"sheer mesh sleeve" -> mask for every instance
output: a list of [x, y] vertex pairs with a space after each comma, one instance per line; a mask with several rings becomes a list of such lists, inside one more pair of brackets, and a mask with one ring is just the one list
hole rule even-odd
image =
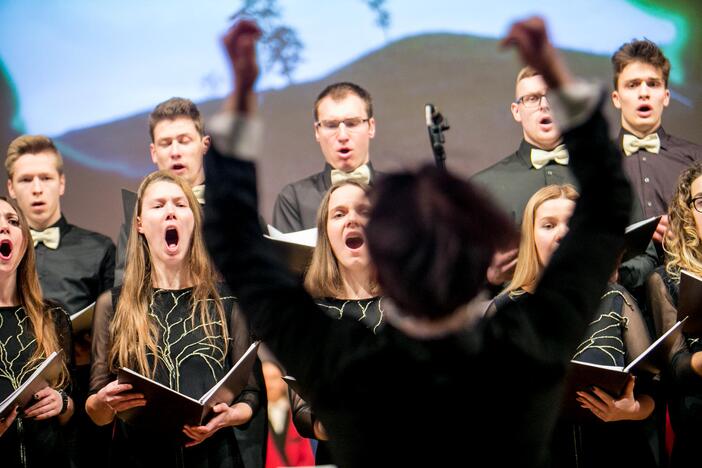
[[629, 363], [647, 349], [651, 345], [652, 341], [640, 310], [633, 297], [627, 291], [622, 291], [624, 299], [621, 314], [626, 320], [626, 331], [624, 335], [626, 354], [626, 362]]
[[293, 423], [298, 433], [302, 436], [308, 438], [315, 438], [314, 429], [315, 416], [309, 404], [296, 392], [291, 388], [289, 388], [289, 396], [291, 404], [292, 416]]
[[[640, 310], [634, 298], [624, 288], [620, 288], [623, 297], [621, 314], [626, 320], [626, 329], [623, 336], [626, 354], [626, 362], [629, 363], [641, 354], [651, 345], [652, 341]], [[649, 369], [652, 374], [643, 373], [637, 377], [635, 384], [635, 395], [641, 395], [643, 394], [651, 396], [655, 399], [658, 391], [657, 381], [653, 379], [654, 375], [658, 373], [662, 370], [660, 366], [655, 365]]]
[[[254, 341], [248, 327], [245, 319], [236, 303], [233, 303], [229, 325], [230, 340], [230, 345], [229, 352], [232, 365], [240, 358]], [[262, 381], [262, 372], [260, 359], [256, 357], [256, 362], [253, 370], [249, 377], [249, 380], [247, 385], [236, 400], [236, 402], [244, 402], [251, 406], [254, 414], [258, 411], [261, 401], [260, 395], [261, 389], [259, 382]]]
[[49, 303], [46, 307], [55, 325], [59, 346], [63, 351], [64, 360], [69, 373], [69, 379], [64, 390], [69, 394], [71, 393], [75, 379], [75, 368], [72, 333], [72, 329], [69, 314], [58, 304]]
[[[663, 343], [661, 355], [664, 360], [664, 364], [670, 371], [674, 380], [678, 383], [683, 385], [690, 384], [700, 385], [702, 377], [694, 372], [690, 364], [691, 354], [680, 331], [676, 331]], [[657, 334], [660, 336], [677, 322], [677, 310], [664, 279], [659, 272], [654, 272], [649, 278], [647, 282], [648, 303], [653, 316]]]
[[92, 332], [92, 342], [91, 349], [92, 355], [89, 388], [89, 394], [93, 394], [97, 392], [116, 377], [110, 371], [108, 360], [110, 345], [109, 327], [114, 315], [114, 311], [112, 301], [112, 291], [106, 291], [98, 297], [95, 308]]

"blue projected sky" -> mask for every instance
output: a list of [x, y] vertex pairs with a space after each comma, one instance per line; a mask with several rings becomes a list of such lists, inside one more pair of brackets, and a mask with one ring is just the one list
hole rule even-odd
[[[151, 109], [155, 103], [175, 95], [186, 96], [196, 101], [222, 95], [228, 90], [229, 76], [223, 54], [216, 42], [228, 25], [227, 18], [240, 7], [241, 2], [217, 0], [182, 1], [178, 0], [0, 0], [0, 56], [12, 78], [19, 100], [23, 131], [55, 135]], [[518, 0], [487, 2], [448, 0], [387, 0], [387, 7], [392, 21], [386, 35], [376, 26], [374, 13], [360, 0], [325, 2], [302, 0], [281, 0], [282, 21], [296, 29], [304, 45], [303, 61], [293, 76], [297, 82], [315, 79], [384, 44], [407, 36], [430, 32], [448, 32], [500, 37], [513, 19], [539, 13], [549, 20], [553, 36], [558, 46], [610, 55], [622, 42], [645, 36], [664, 46], [675, 41], [677, 32], [673, 23], [644, 13], [623, 0], [596, 0], [582, 1], [544, 0], [537, 2]], [[288, 82], [281, 76], [264, 73], [259, 83], [260, 90], [284, 86]]]

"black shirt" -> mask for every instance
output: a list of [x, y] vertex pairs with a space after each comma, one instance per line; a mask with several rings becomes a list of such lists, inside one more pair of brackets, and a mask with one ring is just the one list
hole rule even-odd
[[[309, 229], [317, 227], [317, 211], [325, 194], [331, 186], [331, 175], [332, 167], [326, 163], [323, 171], [287, 185], [280, 192], [275, 203], [273, 215], [273, 226], [285, 233]], [[371, 163], [367, 163], [370, 173], [371, 185], [380, 174], [374, 170]]]
[[[696, 162], [702, 162], [702, 147], [696, 144], [668, 134], [660, 127], [657, 131], [660, 141], [660, 152], [656, 154], [640, 150], [628, 156], [623, 156], [623, 166], [643, 209], [643, 219], [667, 213], [669, 204], [676, 189], [680, 173]], [[621, 128], [618, 140], [619, 148], [622, 148], [624, 134], [629, 133]]]
[[59, 302], [72, 314], [95, 302], [99, 294], [113, 286], [115, 261], [115, 245], [107, 236], [69, 224], [63, 215], [52, 227], [57, 226], [60, 230], [60, 242], [57, 249], [50, 249], [40, 242], [35, 248], [36, 258], [36, 266], [44, 297]]

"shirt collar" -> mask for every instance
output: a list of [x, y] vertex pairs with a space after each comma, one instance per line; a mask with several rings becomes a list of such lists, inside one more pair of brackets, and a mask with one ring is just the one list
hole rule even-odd
[[65, 233], [69, 231], [71, 226], [67, 221], [64, 215], [62, 213], [58, 221], [53, 224], [47, 227], [46, 229], [54, 227], [58, 227], [61, 235], [65, 235]]

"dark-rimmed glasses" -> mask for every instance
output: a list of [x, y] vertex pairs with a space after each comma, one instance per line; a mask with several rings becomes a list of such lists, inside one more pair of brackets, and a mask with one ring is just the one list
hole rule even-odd
[[516, 104], [522, 103], [525, 108], [536, 108], [541, 106], [542, 99], [546, 98], [546, 94], [531, 93], [533, 94], [527, 94], [518, 98], [513, 102]]
[[316, 127], [321, 131], [328, 134], [332, 134], [338, 132], [341, 125], [343, 124], [345, 130], [349, 132], [355, 132], [363, 129], [363, 124], [369, 121], [369, 118], [354, 117], [341, 120], [322, 120], [315, 123]]
[[691, 199], [689, 203], [697, 212], [702, 213], [702, 195], [699, 195], [694, 198]]

